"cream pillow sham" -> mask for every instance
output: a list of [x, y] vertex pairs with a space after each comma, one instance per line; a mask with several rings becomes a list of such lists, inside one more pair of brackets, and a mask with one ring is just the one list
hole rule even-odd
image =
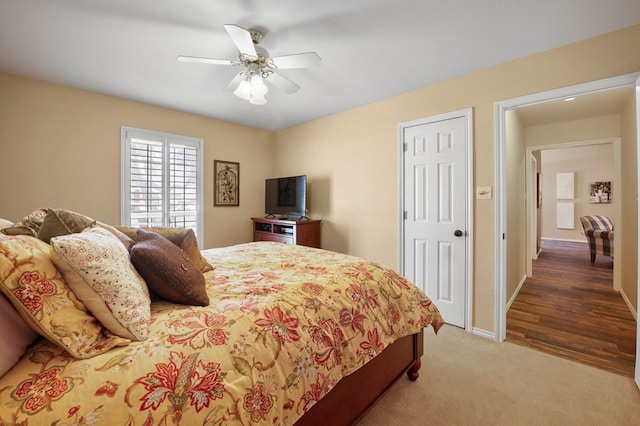
[[104, 326], [116, 335], [139, 341], [147, 338], [150, 316], [150, 298], [147, 286], [130, 261], [129, 253], [120, 241], [110, 232], [100, 227], [87, 228], [82, 232], [51, 238], [52, 259], [70, 288]]

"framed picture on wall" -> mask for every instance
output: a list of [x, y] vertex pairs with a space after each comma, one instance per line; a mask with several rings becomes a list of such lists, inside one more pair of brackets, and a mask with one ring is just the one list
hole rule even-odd
[[612, 187], [610, 181], [603, 181], [599, 182], [590, 182], [590, 203], [593, 204], [611, 203], [612, 199]]
[[214, 160], [214, 206], [239, 206], [239, 163], [219, 160]]

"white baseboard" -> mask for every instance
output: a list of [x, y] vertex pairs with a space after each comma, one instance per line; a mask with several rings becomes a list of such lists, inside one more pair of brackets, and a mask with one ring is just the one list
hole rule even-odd
[[476, 328], [472, 328], [472, 334], [485, 338], [486, 338], [490, 339], [495, 341], [496, 337], [495, 333], [488, 331]]
[[537, 260], [542, 251], [541, 247], [538, 251], [533, 254], [532, 260]]
[[[471, 332], [475, 335], [492, 340], [496, 340], [497, 338], [496, 333], [477, 328], [472, 328]], [[527, 277], [525, 273], [521, 279], [513, 295], [506, 306], [506, 310], [508, 311], [510, 307], [526, 280]]]
[[559, 241], [572, 242], [577, 242], [587, 244], [589, 243], [585, 240], [587, 239], [574, 239], [558, 238], [542, 237], [541, 240]]
[[629, 309], [636, 321], [637, 322], [638, 321], [638, 317], [637, 312], [633, 307], [624, 290], [621, 290], [620, 293], [622, 297]]
[[524, 274], [521, 279], [514, 293], [508, 302], [506, 306], [506, 311], [508, 312], [511, 306], [525, 282], [527, 278], [527, 274]]

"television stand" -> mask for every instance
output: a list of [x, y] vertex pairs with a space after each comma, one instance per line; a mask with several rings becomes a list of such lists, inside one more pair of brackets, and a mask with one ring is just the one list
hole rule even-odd
[[272, 241], [290, 244], [320, 248], [320, 230], [321, 220], [312, 220], [308, 218], [304, 220], [286, 220], [270, 218], [250, 218], [253, 222], [253, 241]]

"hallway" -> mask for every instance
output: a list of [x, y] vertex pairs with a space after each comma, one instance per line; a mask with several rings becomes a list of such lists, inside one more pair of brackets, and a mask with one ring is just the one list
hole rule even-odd
[[613, 258], [597, 256], [594, 264], [590, 263], [587, 243], [546, 240], [542, 240], [542, 253], [533, 263], [533, 277], [527, 279], [507, 314], [507, 341], [633, 378], [635, 358], [636, 321], [620, 294], [612, 289], [613, 273]]

